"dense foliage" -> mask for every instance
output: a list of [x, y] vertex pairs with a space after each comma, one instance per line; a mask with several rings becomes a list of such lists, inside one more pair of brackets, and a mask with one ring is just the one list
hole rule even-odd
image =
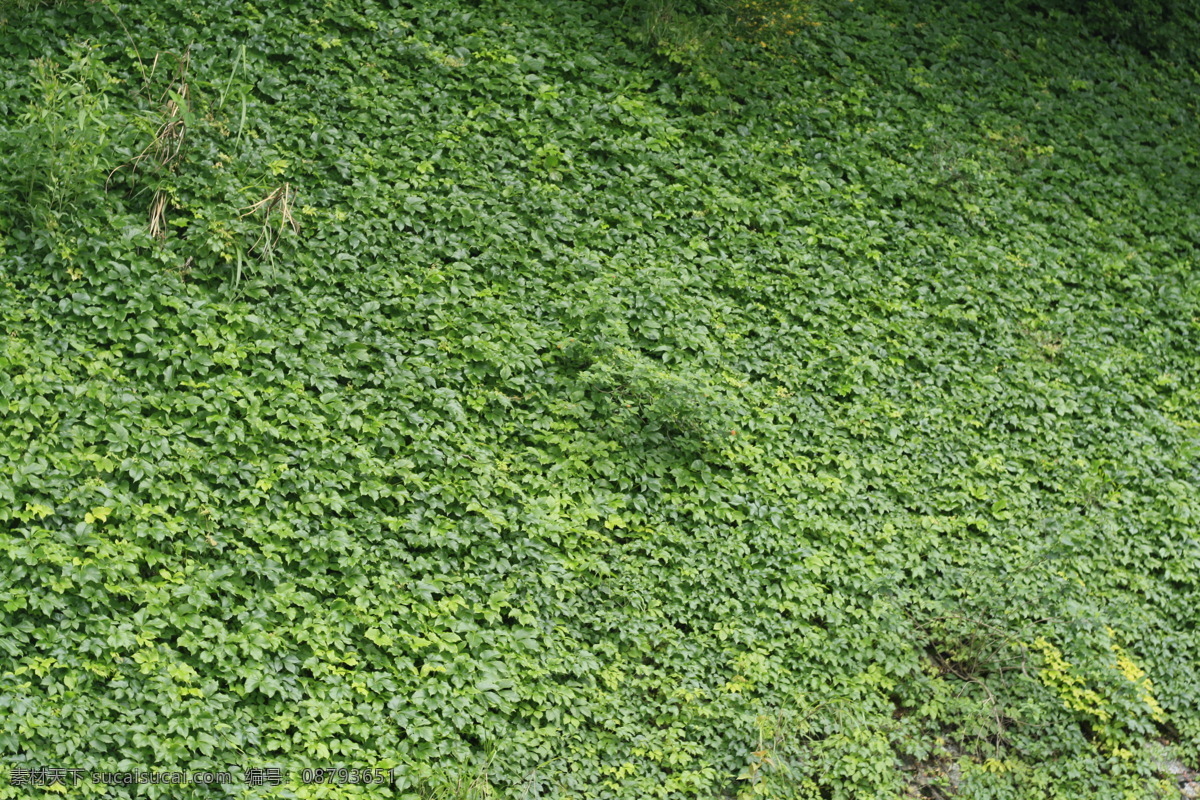
[[1195, 0], [1028, 0], [1028, 7], [1044, 12], [1072, 14], [1079, 18], [1089, 34], [1132, 46], [1142, 51], [1194, 57], [1197, 28], [1197, 13], [1200, 9]]
[[[829, 0], [786, 46], [726, 40], [727, 71], [697, 73], [642, 45], [619, 4], [572, 2], [76, 2], [0, 9], [0, 465], [0, 749], [6, 768], [233, 770], [228, 787], [71, 787], [76, 796], [394, 797], [390, 786], [304, 784], [304, 767], [393, 768], [399, 796], [594, 798], [1141, 798], [1173, 796], [1163, 759], [1200, 753], [1200, 364], [1199, 80], [1193, 63], [1094, 35], [1085, 18], [993, 4]], [[285, 767], [284, 787], [246, 785], [242, 769]], [[35, 794], [0, 780], [0, 799]]]

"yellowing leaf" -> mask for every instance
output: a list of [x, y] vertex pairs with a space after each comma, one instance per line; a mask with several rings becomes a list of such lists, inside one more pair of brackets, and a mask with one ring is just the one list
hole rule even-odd
[[111, 507], [93, 507], [91, 511], [85, 514], [85, 522], [90, 523], [106, 521], [112, 510]]
[[27, 503], [25, 509], [35, 515], [40, 519], [42, 519], [54, 512], [52, 509], [44, 505], [37, 503]]

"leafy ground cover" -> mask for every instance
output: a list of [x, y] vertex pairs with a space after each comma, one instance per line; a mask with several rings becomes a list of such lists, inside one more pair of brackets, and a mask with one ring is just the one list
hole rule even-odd
[[[999, 4], [827, 3], [788, 47], [731, 42], [722, 75], [681, 69], [632, 37], [626, 8], [586, 2], [268, 2], [6, 4], [1, 15], [0, 464], [0, 748], [6, 768], [231, 770], [226, 787], [75, 785], [76, 796], [748, 798], [1141, 798], [1173, 796], [1166, 755], [1195, 766], [1200, 748], [1200, 478], [1197, 75], [1193, 61], [1091, 36], [1080, 17]], [[392, 769], [394, 786], [314, 783], [304, 768]], [[282, 767], [283, 786], [248, 785], [244, 770]], [[4, 799], [42, 791], [0, 783]]]

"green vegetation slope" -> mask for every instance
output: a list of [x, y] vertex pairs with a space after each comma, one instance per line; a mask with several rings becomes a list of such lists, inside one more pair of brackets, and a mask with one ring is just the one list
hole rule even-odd
[[[1200, 444], [1197, 73], [1193, 62], [1089, 35], [1082, 18], [994, 3], [826, 2], [789, 46], [730, 42], [720, 76], [679, 68], [640, 42], [622, 5], [580, 2], [242, 2], [5, 4], [0, 59], [0, 750], [6, 768], [231, 770], [235, 783], [219, 788], [140, 786], [144, 796], [676, 798], [1170, 798], [1160, 759], [1172, 750], [1195, 768], [1200, 745]], [[392, 769], [397, 786], [305, 784], [305, 767]], [[247, 786], [243, 769], [284, 767], [284, 786]], [[99, 797], [105, 787], [84, 780], [70, 794]], [[43, 791], [0, 783], [0, 799]]]

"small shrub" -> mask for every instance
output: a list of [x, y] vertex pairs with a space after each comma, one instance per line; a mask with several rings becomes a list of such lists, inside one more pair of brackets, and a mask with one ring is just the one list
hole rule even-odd
[[8, 209], [18, 216], [14, 223], [52, 232], [60, 228], [69, 216], [93, 207], [104, 195], [105, 176], [120, 159], [120, 147], [136, 135], [132, 118], [113, 103], [113, 95], [120, 82], [111, 75], [92, 44], [76, 43], [67, 51], [65, 64], [42, 58], [31, 62], [27, 104], [12, 126], [0, 130], [4, 155], [0, 157], [0, 182], [6, 194], [15, 199]]
[[774, 48], [790, 40], [806, 26], [813, 25], [811, 0], [719, 0], [715, 2], [679, 2], [675, 0], [648, 0], [642, 4], [638, 38], [651, 44], [659, 55], [663, 56], [712, 88], [720, 86], [720, 75], [730, 67], [728, 52], [731, 41], [753, 43], [766, 48]]

